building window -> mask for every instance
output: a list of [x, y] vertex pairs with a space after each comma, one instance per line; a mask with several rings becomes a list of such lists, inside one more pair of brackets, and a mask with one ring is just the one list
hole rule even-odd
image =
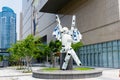
[[112, 41], [106, 42], [94, 44], [83, 46], [82, 49], [81, 47], [79, 52], [80, 58], [80, 59], [83, 65], [86, 66], [90, 66], [103, 67], [116, 68], [120, 68], [120, 40], [116, 40]]

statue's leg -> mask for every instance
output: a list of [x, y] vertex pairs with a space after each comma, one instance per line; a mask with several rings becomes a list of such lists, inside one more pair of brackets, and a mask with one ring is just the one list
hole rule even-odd
[[70, 59], [71, 55], [70, 51], [68, 51], [65, 57], [62, 67], [63, 70], [67, 70], [66, 69], [68, 65], [68, 63]]
[[70, 52], [71, 50], [71, 55], [74, 60], [78, 66], [81, 66], [81, 62], [73, 49], [71, 47]]

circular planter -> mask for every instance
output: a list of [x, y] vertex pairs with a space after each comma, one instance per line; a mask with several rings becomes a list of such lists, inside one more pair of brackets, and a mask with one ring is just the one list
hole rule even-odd
[[45, 72], [40, 70], [38, 71], [33, 71], [33, 72], [32, 76], [36, 78], [45, 79], [78, 79], [89, 78], [98, 77], [102, 75], [102, 71], [100, 70], [93, 69], [95, 70], [81, 71], [70, 70], [64, 71], [60, 70], [49, 72]]

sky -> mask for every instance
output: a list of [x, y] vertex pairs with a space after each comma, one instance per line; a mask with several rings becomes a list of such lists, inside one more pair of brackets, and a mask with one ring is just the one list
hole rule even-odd
[[0, 0], [0, 13], [2, 11], [2, 7], [5, 6], [9, 7], [15, 12], [17, 16], [16, 15], [17, 18], [16, 28], [17, 26], [16, 30], [17, 34], [17, 39], [19, 39], [19, 31], [20, 17], [20, 12], [22, 12], [22, 0]]

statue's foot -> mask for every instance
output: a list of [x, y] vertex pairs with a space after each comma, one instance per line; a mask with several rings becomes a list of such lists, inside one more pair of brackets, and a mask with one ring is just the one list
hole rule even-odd
[[79, 66], [83, 65], [81, 64], [80, 62]]
[[64, 71], [67, 69], [62, 69]]

